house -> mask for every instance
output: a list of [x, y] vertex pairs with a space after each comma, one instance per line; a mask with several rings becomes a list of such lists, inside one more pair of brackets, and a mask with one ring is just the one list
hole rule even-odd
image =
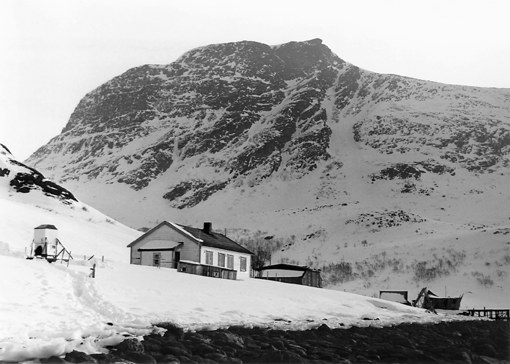
[[258, 272], [257, 278], [271, 280], [288, 283], [298, 284], [322, 288], [322, 280], [320, 270], [309, 268], [311, 267], [286, 264], [276, 264], [256, 269]]
[[131, 264], [173, 268], [177, 269], [181, 272], [233, 279], [250, 277], [251, 252], [227, 237], [212, 230], [212, 223], [205, 222], [202, 229], [190, 227], [167, 221], [163, 221], [127, 246], [131, 249], [130, 260]]

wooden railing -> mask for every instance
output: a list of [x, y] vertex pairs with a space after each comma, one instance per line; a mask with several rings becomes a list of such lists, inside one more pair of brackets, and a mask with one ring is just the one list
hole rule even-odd
[[237, 279], [237, 271], [235, 270], [215, 266], [205, 265], [198, 263], [191, 262], [179, 261], [177, 267], [178, 271], [186, 273], [219, 278], [235, 280]]

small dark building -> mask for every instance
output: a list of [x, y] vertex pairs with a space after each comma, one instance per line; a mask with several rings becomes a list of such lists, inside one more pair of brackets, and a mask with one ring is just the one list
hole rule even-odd
[[322, 284], [321, 271], [317, 269], [313, 269], [309, 267], [287, 264], [282, 263], [263, 267], [256, 270], [257, 274], [256, 278], [271, 280], [280, 282], [304, 285], [315, 287], [322, 288]]

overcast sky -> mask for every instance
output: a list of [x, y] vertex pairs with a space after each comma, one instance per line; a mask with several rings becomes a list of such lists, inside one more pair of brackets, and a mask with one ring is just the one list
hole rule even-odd
[[179, 1], [91, 0], [82, 1], [2, 0], [0, 4], [0, 143], [5, 144], [18, 159], [24, 160], [38, 148], [60, 133], [80, 99], [88, 92], [130, 68], [146, 64], [169, 64], [190, 49], [208, 44], [247, 40], [256, 41], [271, 45], [318, 38], [341, 58], [362, 68], [381, 73], [390, 73], [439, 82], [474, 86], [510, 88], [510, 20], [510, 0], [461, 1], [327, 0], [183, 0]]

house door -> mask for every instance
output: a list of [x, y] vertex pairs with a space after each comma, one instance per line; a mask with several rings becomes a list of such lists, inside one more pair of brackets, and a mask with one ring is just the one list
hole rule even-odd
[[174, 266], [175, 264], [174, 268], [177, 268], [178, 264], [178, 263], [180, 260], [180, 251], [175, 251], [174, 254]]
[[153, 253], [153, 265], [158, 267], [160, 266], [161, 254], [162, 253]]

